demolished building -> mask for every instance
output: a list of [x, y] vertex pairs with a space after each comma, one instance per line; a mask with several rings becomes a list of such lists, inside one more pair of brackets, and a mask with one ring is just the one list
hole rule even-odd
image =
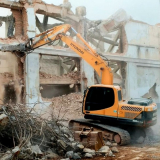
[[[114, 83], [122, 86], [123, 90], [123, 94], [126, 99], [138, 97], [152, 97], [155, 102], [159, 103], [159, 96], [160, 91], [159, 84], [160, 73], [159, 72], [160, 65], [159, 58], [159, 37], [160, 29], [158, 25], [153, 26], [139, 21], [134, 20], [130, 17], [122, 10], [120, 10], [104, 21], [100, 20], [92, 21], [85, 18], [86, 12], [86, 7], [77, 7], [75, 15], [71, 10], [71, 5], [69, 1], [64, 0], [64, 3], [59, 6], [55, 6], [54, 4], [47, 4], [40, 0], [23, 0], [15, 1], [5, 0], [0, 0], [0, 7], [11, 9], [11, 15], [7, 17], [0, 16], [1, 25], [5, 25], [5, 37], [0, 39], [0, 46], [22, 43], [29, 38], [34, 37], [37, 33], [42, 32], [53, 27], [65, 23], [70, 23], [90, 44], [108, 62], [112, 69], [114, 76]], [[89, 86], [100, 82], [100, 79], [91, 67], [85, 62], [75, 53], [70, 50], [67, 46], [60, 42], [55, 42], [55, 44], [50, 45], [46, 45], [33, 51], [33, 52], [25, 57], [21, 57], [19, 53], [4, 52], [0, 51], [0, 82], [1, 86], [0, 89], [1, 103], [8, 103], [12, 102], [17, 103], [25, 103], [29, 104], [40, 103], [46, 98], [51, 99], [56, 96], [59, 96], [73, 92], [83, 92], [84, 89]], [[49, 19], [57, 20], [52, 24], [49, 24]], [[40, 18], [40, 15], [44, 17], [42, 22]], [[74, 38], [74, 33], [69, 34]]]
[[[86, 18], [86, 7], [77, 7], [75, 13], [71, 9], [71, 5], [68, 0], [64, 0], [63, 4], [57, 6], [53, 4], [47, 4], [40, 0], [19, 0], [15, 1], [7, 0], [0, 0], [0, 8], [7, 8], [8, 16], [0, 16], [0, 29], [3, 28], [3, 37], [0, 36], [0, 98], [1, 102], [0, 113], [0, 133], [2, 150], [1, 150], [3, 158], [15, 156], [14, 158], [18, 156], [22, 159], [30, 159], [42, 157], [48, 157], [48, 150], [62, 157], [69, 151], [77, 153], [77, 146], [79, 146], [81, 156], [77, 155], [79, 158], [84, 157], [84, 145], [78, 145], [73, 139], [73, 135], [64, 124], [68, 122], [69, 119], [82, 118], [81, 107], [83, 96], [82, 94], [67, 94], [73, 92], [83, 92], [88, 86], [99, 83], [101, 78], [94, 72], [93, 68], [84, 61], [66, 45], [60, 41], [38, 48], [31, 52], [26, 52], [26, 56], [18, 52], [3, 52], [3, 49], [9, 45], [23, 43], [29, 38], [35, 37], [36, 34], [43, 32], [53, 27], [66, 23], [71, 24], [86, 40], [108, 63], [112, 70], [114, 77], [114, 83], [123, 87], [123, 96], [127, 99], [141, 97], [152, 97], [155, 102], [159, 103], [159, 82], [160, 75], [159, 71], [160, 65], [159, 58], [159, 37], [160, 29], [158, 25], [152, 26], [143, 22], [137, 21], [128, 16], [125, 11], [120, 10], [104, 21], [100, 20], [92, 21]], [[42, 107], [47, 106], [44, 110], [43, 115], [39, 114], [34, 107], [37, 104]], [[73, 33], [69, 32], [70, 36], [78, 42]], [[111, 151], [109, 147], [107, 151]]]

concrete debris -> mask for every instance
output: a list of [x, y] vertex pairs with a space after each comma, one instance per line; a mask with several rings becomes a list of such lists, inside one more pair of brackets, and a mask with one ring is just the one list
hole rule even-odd
[[111, 146], [112, 144], [112, 143], [108, 141], [106, 142], [105, 143], [106, 146]]
[[117, 146], [117, 143], [112, 143], [111, 146]]
[[68, 10], [70, 10], [72, 8], [71, 4], [68, 0], [64, 0], [63, 3], [64, 4], [59, 5], [62, 7]]
[[97, 27], [100, 31], [101, 35], [104, 36], [110, 32], [118, 28], [119, 26], [124, 24], [131, 19], [131, 17], [127, 15], [127, 13], [122, 9], [119, 10], [114, 14], [106, 20], [102, 22], [102, 23], [97, 26]]
[[116, 148], [118, 147], [112, 147], [111, 150], [112, 152], [117, 153], [120, 151]]
[[87, 158], [93, 158], [92, 154], [88, 153], [86, 153], [84, 157]]
[[76, 160], [81, 159], [81, 158], [78, 153], [74, 153], [73, 155], [73, 159]]
[[81, 17], [86, 16], [86, 7], [84, 6], [80, 6], [76, 8], [76, 15], [79, 16], [83, 16]]
[[[0, 137], [1, 141], [0, 145], [1, 149], [1, 153], [5, 153], [0, 155], [0, 159], [7, 160], [10, 156], [18, 158], [16, 159], [20, 159], [24, 160], [27, 159], [44, 158], [45, 154], [49, 158], [51, 158], [61, 156], [63, 157], [68, 151], [74, 151], [74, 148], [72, 146], [72, 142], [68, 139], [73, 137], [72, 133], [66, 135], [64, 132], [68, 132], [69, 131], [64, 131], [60, 130], [60, 126], [64, 129], [64, 127], [62, 123], [57, 121], [54, 117], [50, 120], [42, 118], [40, 114], [36, 113], [36, 110], [33, 115], [33, 108], [30, 110], [25, 107], [27, 106], [19, 105], [8, 105], [7, 107], [0, 109], [0, 112], [4, 115], [0, 117], [6, 117], [3, 113], [7, 113], [8, 116], [9, 114], [9, 120], [6, 126], [1, 131]], [[75, 159], [78, 159], [79, 157], [80, 156], [75, 153], [74, 154]], [[11, 151], [13, 152], [9, 152], [14, 145], [16, 145], [16, 147]], [[7, 140], [2, 141], [2, 137]], [[47, 150], [50, 149], [49, 151]]]
[[111, 150], [110, 150], [107, 155], [110, 157], [115, 157], [115, 156], [112, 152]]
[[[83, 95], [82, 93], [72, 93], [70, 94], [61, 96], [52, 98], [53, 99], [44, 99], [42, 100], [52, 102], [49, 107], [47, 107], [45, 111], [48, 114], [44, 114], [44, 117], [49, 117], [48, 113], [52, 113], [56, 116], [55, 112], [56, 114], [57, 112], [57, 117], [58, 115], [60, 116], [56, 118], [62, 119], [60, 120], [63, 121], [63, 119], [64, 119], [68, 120], [65, 122], [65, 121], [62, 123], [65, 123], [72, 119], [78, 118], [82, 118], [83, 116], [81, 108], [82, 107]], [[61, 128], [63, 133], [68, 134], [69, 130], [65, 128]], [[61, 107], [61, 111], [59, 114], [59, 110]]]
[[11, 151], [6, 151], [8, 152], [4, 153], [5, 154], [1, 157], [0, 158], [2, 160], [10, 160], [12, 156], [12, 155]]
[[88, 148], [84, 148], [83, 152], [86, 153], [88, 153], [94, 156], [95, 154], [95, 150], [90, 149]]
[[82, 151], [84, 148], [84, 146], [80, 144], [79, 144], [75, 147], [79, 150], [77, 151]]
[[74, 159], [74, 160], [81, 159], [81, 158], [78, 153], [74, 153], [73, 151], [70, 151], [66, 153], [65, 157], [67, 158]]
[[16, 146], [12, 151], [13, 154], [16, 154], [20, 152], [20, 150], [19, 146]]
[[52, 152], [52, 153], [46, 155], [47, 159], [55, 159], [59, 158], [59, 154], [58, 156], [57, 154]]
[[65, 156], [67, 158], [73, 158], [73, 156], [74, 152], [72, 151], [68, 151]]
[[[84, 158], [91, 158], [97, 155], [95, 150], [88, 148], [84, 148], [84, 146], [79, 142], [74, 141], [73, 134], [63, 123], [62, 118], [58, 119], [50, 111], [47, 118], [44, 117], [33, 109], [29, 109], [25, 106], [21, 104], [22, 105], [8, 105], [0, 110], [4, 115], [0, 117], [6, 117], [5, 112], [8, 116], [9, 120], [5, 127], [1, 130], [0, 139], [8, 137], [5, 141], [1, 141], [0, 146], [2, 149], [1, 151], [4, 155], [0, 155], [0, 159], [6, 160], [10, 157], [14, 157], [21, 160], [34, 159], [38, 158], [43, 159], [45, 158], [50, 159], [64, 157], [76, 160]], [[74, 100], [73, 103], [74, 108], [77, 100], [81, 98], [82, 100], [82, 94], [71, 94], [66, 96], [63, 96], [65, 101], [66, 102]], [[100, 149], [106, 153], [106, 145]], [[66, 104], [59, 101], [58, 102], [57, 104], [61, 103], [61, 105]], [[58, 111], [60, 107], [58, 104]], [[14, 145], [17, 146], [12, 149]], [[58, 101], [60, 97], [57, 97]], [[65, 119], [64, 117], [63, 115], [63, 119]], [[80, 104], [82, 103], [77, 102]], [[12, 150], [12, 152], [9, 151]]]
[[5, 126], [8, 122], [8, 116], [4, 114], [1, 114], [0, 117], [0, 126]]
[[[79, 72], [70, 72], [61, 76], [57, 76], [49, 74], [43, 73], [45, 72], [40, 72], [40, 78], [43, 82], [43, 79], [48, 79], [52, 81], [63, 81], [61, 80], [66, 81], [71, 81], [69, 82], [73, 81], [77, 81], [75, 82], [80, 83], [80, 77], [81, 79], [80, 74]], [[73, 85], [72, 83], [71, 85]]]
[[35, 153], [37, 155], [42, 155], [43, 154], [38, 145], [34, 145], [36, 146], [31, 146], [32, 153]]
[[103, 153], [107, 153], [111, 150], [110, 149], [108, 146], [105, 146], [101, 147], [98, 151], [98, 152]]

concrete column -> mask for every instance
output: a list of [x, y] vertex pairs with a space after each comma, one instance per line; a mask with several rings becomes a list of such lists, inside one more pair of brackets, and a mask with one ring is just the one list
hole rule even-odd
[[34, 37], [36, 33], [36, 19], [35, 15], [34, 8], [28, 8], [26, 9], [27, 15], [28, 20], [27, 18], [28, 21], [27, 34], [29, 38]]
[[[85, 88], [94, 84], [94, 70], [87, 62], [82, 59], [81, 62], [81, 92], [83, 92]], [[84, 37], [85, 37], [85, 21], [83, 20], [81, 20], [78, 25], [77, 28], [78, 33], [82, 34], [80, 35]], [[81, 43], [81, 40], [80, 42], [78, 38], [77, 37], [77, 42]]]
[[139, 93], [138, 95], [137, 84], [137, 67], [135, 63], [127, 63], [127, 74], [126, 78], [127, 76], [126, 81], [126, 99], [134, 98], [138, 98]]
[[39, 55], [34, 53], [30, 53], [32, 54], [28, 54], [25, 61], [25, 67], [26, 75], [25, 73], [26, 79], [25, 77], [26, 82], [25, 80], [26, 88], [26, 103], [29, 103], [31, 108], [33, 105], [34, 107], [34, 103], [39, 102], [40, 102], [41, 98], [40, 100], [39, 85]]
[[[39, 55], [34, 53], [31, 53], [27, 55], [25, 62], [25, 74], [26, 96], [26, 103], [29, 103], [29, 106], [32, 107], [35, 105], [33, 104], [41, 101], [40, 97], [39, 86]], [[28, 25], [26, 29], [26, 33], [29, 38], [34, 37], [36, 33], [35, 34], [36, 28], [36, 22], [34, 10], [33, 8], [28, 8], [22, 13], [26, 14], [27, 18], [27, 22], [23, 22], [25, 23], [29, 24]]]

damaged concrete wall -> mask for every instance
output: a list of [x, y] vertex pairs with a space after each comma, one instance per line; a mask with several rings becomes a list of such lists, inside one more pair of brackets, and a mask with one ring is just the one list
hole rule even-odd
[[[52, 25], [48, 24], [47, 25], [48, 21], [43, 20], [43, 24], [38, 24], [38, 20], [36, 16], [36, 13], [44, 15], [48, 19], [49, 17], [57, 19], [62, 22], [61, 24], [66, 23], [70, 23], [76, 30], [79, 26], [79, 21], [84, 15], [79, 14], [75, 15], [71, 10], [71, 5], [69, 1], [64, 1], [62, 5], [58, 6], [46, 4], [41, 1], [27, 1], [21, 0], [23, 1], [16, 1], [13, 5], [11, 1], [0, 1], [0, 6], [2, 7], [11, 8], [12, 16], [14, 20], [12, 28], [14, 30], [14, 35], [10, 36], [10, 39], [0, 39], [0, 44], [2, 45], [9, 44], [13, 44], [24, 43], [27, 39], [35, 36], [36, 32], [36, 26], [40, 31], [44, 31], [46, 28], [50, 28], [59, 24], [54, 24]], [[22, 59], [18, 53], [13, 53], [15, 57], [17, 56], [22, 63], [21, 68], [24, 74], [22, 77], [24, 78], [23, 83], [25, 85], [23, 94], [25, 95], [26, 102], [32, 104], [36, 102], [41, 102], [41, 96], [39, 87], [41, 88], [40, 84], [47, 85], [47, 84], [54, 85], [58, 84], [61, 85], [66, 85], [74, 91], [78, 91], [77, 88], [77, 83], [79, 86], [80, 82], [80, 78], [74, 78], [77, 77], [76, 73], [71, 73], [76, 69], [78, 75], [82, 69], [82, 73], [86, 73], [85, 69], [81, 67], [80, 62], [80, 58], [71, 60], [66, 60], [66, 58], [58, 57], [60, 59], [59, 64], [56, 68], [56, 70], [59, 70], [56, 76], [62, 76], [61, 78], [56, 78], [56, 77], [48, 79], [43, 79], [45, 78], [48, 73], [44, 74], [45, 76], [39, 76], [40, 66], [39, 53], [33, 53], [29, 55]], [[88, 76], [88, 81], [85, 87], [90, 86], [88, 85], [94, 84], [94, 79]], [[64, 44], [61, 44], [60, 49], [64, 49]], [[49, 55], [54, 55], [50, 49]], [[79, 31], [84, 33], [84, 30], [80, 28]], [[7, 26], [6, 31], [10, 30]], [[66, 57], [65, 52], [64, 53], [64, 57]], [[6, 63], [10, 63], [7, 60]], [[83, 75], [89, 75], [88, 73]], [[81, 81], [85, 81], [83, 78]], [[63, 74], [68, 74], [66, 75], [63, 76]], [[94, 75], [93, 68], [92, 70]], [[90, 66], [87, 68], [91, 68]], [[2, 90], [4, 90], [3, 88], [2, 86]], [[11, 60], [14, 61], [14, 59]], [[55, 47], [50, 47], [53, 48]]]
[[[127, 37], [128, 49], [124, 56], [125, 57], [129, 57], [133, 59], [134, 60], [139, 59], [139, 62], [131, 63], [127, 63], [127, 78], [126, 82], [127, 88], [127, 98], [144, 97], [151, 97], [153, 98], [155, 102], [159, 103], [160, 97], [160, 89], [159, 85], [160, 73], [159, 74], [160, 68], [160, 62], [159, 64], [160, 56], [159, 52], [160, 48], [159, 41], [160, 28], [157, 26], [151, 26], [142, 22], [130, 21], [125, 25], [126, 37]], [[143, 62], [140, 60], [144, 60]]]
[[[12, 54], [9, 52], [0, 52], [0, 94], [1, 104], [6, 103], [10, 103], [14, 101], [15, 102], [21, 103], [22, 101], [22, 95], [23, 79], [23, 70], [21, 61], [15, 56], [17, 55]], [[12, 99], [12, 101], [9, 100]]]

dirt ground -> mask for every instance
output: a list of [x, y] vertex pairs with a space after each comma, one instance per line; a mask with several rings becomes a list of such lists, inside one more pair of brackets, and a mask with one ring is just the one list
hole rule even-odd
[[[133, 144], [126, 146], [119, 146], [117, 147], [119, 151], [119, 153], [115, 153], [115, 157], [94, 157], [93, 160], [153, 160], [157, 159], [155, 160], [160, 160], [160, 143], [156, 143], [153, 145], [145, 145], [139, 144], [141, 145]], [[82, 159], [85, 160], [89, 160], [87, 159]]]
[[[160, 123], [159, 123], [155, 126], [153, 126], [150, 133], [148, 133], [147, 137], [144, 142], [145, 143], [139, 144], [133, 141], [130, 145], [124, 146], [117, 146], [119, 153], [114, 153], [115, 157], [102, 157], [104, 156], [98, 157], [94, 157], [93, 160], [113, 160], [111, 159], [118, 160], [160, 160]], [[68, 119], [65, 122], [66, 125], [70, 119], [81, 118], [83, 118], [82, 109], [82, 105], [83, 95], [80, 93], [73, 93], [71, 94], [53, 98], [50, 107], [47, 108], [47, 112], [51, 113], [52, 111], [57, 117], [57, 119]], [[89, 160], [87, 159], [82, 159], [85, 160]]]

